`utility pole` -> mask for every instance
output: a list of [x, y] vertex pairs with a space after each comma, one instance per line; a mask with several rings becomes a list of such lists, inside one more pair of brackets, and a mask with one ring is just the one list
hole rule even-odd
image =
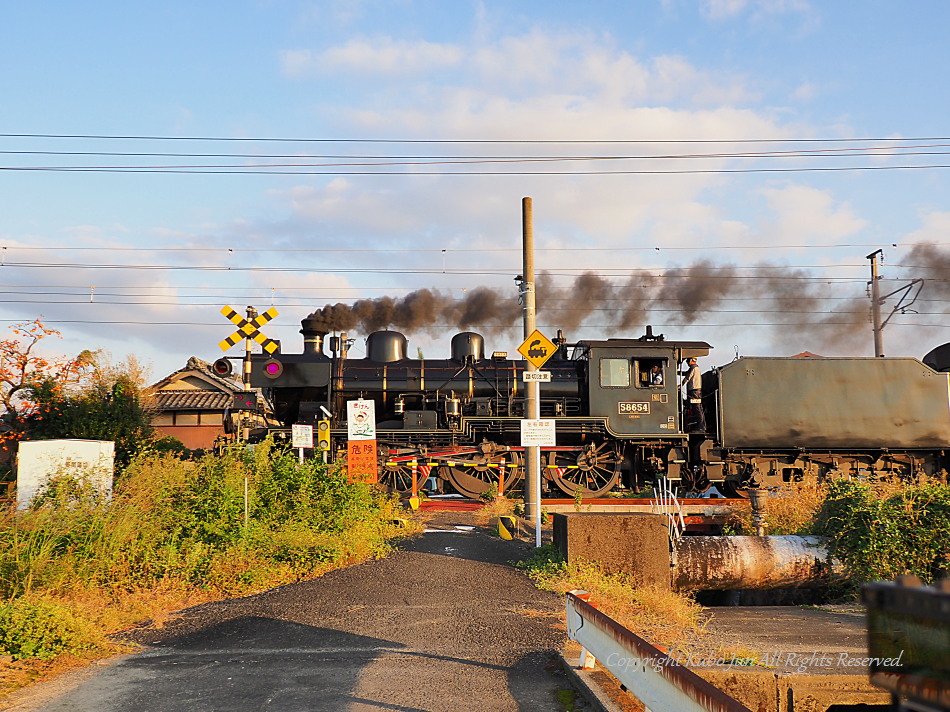
[[[880, 294], [879, 282], [881, 278], [878, 273], [878, 255], [883, 256], [883, 251], [879, 249], [866, 256], [871, 262], [870, 298], [872, 303], [871, 310], [875, 357], [883, 357], [883, 329], [894, 315], [898, 312], [905, 314], [915, 302], [923, 287], [924, 281], [920, 279], [914, 279], [904, 286], [882, 296]], [[885, 300], [899, 294], [900, 296], [897, 303], [886, 318], [882, 322], [881, 308]], [[916, 285], [917, 291], [911, 292]]]
[[[532, 198], [524, 197], [522, 201], [523, 235], [523, 272], [521, 285], [523, 301], [524, 327], [524, 337], [526, 341], [536, 328], [536, 303], [534, 265], [534, 243]], [[528, 519], [535, 521], [536, 546], [540, 546], [541, 516], [540, 446], [528, 446], [526, 450], [526, 473], [525, 514]], [[526, 418], [538, 420], [540, 416], [539, 382], [531, 380], [526, 385]], [[530, 361], [525, 364], [528, 372], [538, 371]]]
[[872, 327], [875, 357], [884, 357], [882, 338], [881, 309], [881, 302], [879, 290], [878, 260], [878, 256], [883, 254], [883, 250], [879, 249], [866, 256], [871, 262], [871, 279], [870, 283]]

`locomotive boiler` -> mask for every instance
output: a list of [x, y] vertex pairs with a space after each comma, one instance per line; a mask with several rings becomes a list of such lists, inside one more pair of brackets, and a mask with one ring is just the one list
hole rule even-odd
[[[708, 431], [695, 432], [679, 393], [679, 367], [687, 358], [708, 356], [712, 346], [700, 341], [669, 341], [648, 329], [642, 337], [568, 342], [558, 331], [556, 351], [544, 365], [552, 380], [540, 383], [540, 417], [556, 421], [556, 446], [542, 448], [542, 490], [548, 494], [595, 497], [617, 488], [635, 488], [664, 476], [688, 491], [703, 491], [713, 484], [729, 496], [748, 489], [829, 476], [946, 476], [950, 423], [950, 384], [947, 373], [913, 359], [855, 358], [742, 358], [703, 374], [702, 404]], [[472, 331], [455, 334], [447, 359], [408, 359], [408, 339], [397, 331], [378, 331], [367, 336], [365, 358], [349, 358], [346, 337], [329, 337], [311, 317], [303, 320], [304, 351], [298, 354], [253, 355], [250, 385], [266, 390], [281, 424], [312, 423], [331, 415], [331, 456], [346, 453], [346, 401], [362, 398], [376, 403], [379, 482], [397, 492], [409, 491], [415, 473], [472, 498], [494, 488], [515, 489], [524, 474], [524, 451], [520, 444], [520, 424], [525, 415], [524, 362], [500, 353], [486, 354], [483, 336]]]

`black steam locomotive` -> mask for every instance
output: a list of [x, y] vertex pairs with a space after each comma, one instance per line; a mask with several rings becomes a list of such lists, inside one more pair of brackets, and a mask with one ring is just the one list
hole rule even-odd
[[[703, 491], [713, 484], [729, 496], [746, 490], [825, 476], [946, 476], [950, 438], [950, 384], [947, 373], [910, 358], [742, 358], [703, 374], [702, 403], [707, 429], [698, 433], [687, 419], [679, 388], [679, 367], [687, 358], [708, 356], [711, 346], [705, 342], [669, 341], [649, 330], [640, 338], [567, 342], [558, 331], [554, 353], [543, 367], [552, 377], [540, 385], [541, 418], [556, 421], [556, 446], [542, 448], [542, 489], [549, 494], [594, 497], [616, 488], [635, 488], [664, 476], [688, 491]], [[524, 476], [524, 449], [520, 446], [521, 421], [525, 416], [524, 362], [498, 352], [486, 357], [483, 336], [469, 331], [454, 335], [448, 359], [408, 359], [406, 336], [391, 330], [369, 334], [365, 358], [348, 358], [346, 337], [329, 337], [310, 316], [303, 323], [304, 353], [252, 356], [251, 386], [266, 390], [284, 427], [331, 418], [332, 455], [346, 453], [346, 401], [362, 398], [376, 402], [379, 481], [395, 491], [409, 491], [414, 478], [434, 477], [465, 496], [477, 496], [493, 488], [513, 489]]]

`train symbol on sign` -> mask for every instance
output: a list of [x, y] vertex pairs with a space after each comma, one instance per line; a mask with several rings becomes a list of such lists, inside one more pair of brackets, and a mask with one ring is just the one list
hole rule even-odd
[[542, 358], [546, 356], [548, 352], [546, 349], [539, 345], [542, 343], [539, 339], [535, 339], [530, 343], [527, 355], [529, 359]]
[[518, 348], [518, 352], [524, 357], [536, 368], [540, 368], [557, 350], [557, 346], [539, 331], [535, 329]]

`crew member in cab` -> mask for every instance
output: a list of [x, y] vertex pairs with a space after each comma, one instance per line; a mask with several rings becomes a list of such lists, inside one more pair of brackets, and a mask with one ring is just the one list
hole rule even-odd
[[684, 414], [684, 429], [690, 432], [706, 432], [706, 427], [705, 417], [702, 405], [702, 383], [701, 372], [695, 357], [686, 359], [682, 385], [685, 389]]

